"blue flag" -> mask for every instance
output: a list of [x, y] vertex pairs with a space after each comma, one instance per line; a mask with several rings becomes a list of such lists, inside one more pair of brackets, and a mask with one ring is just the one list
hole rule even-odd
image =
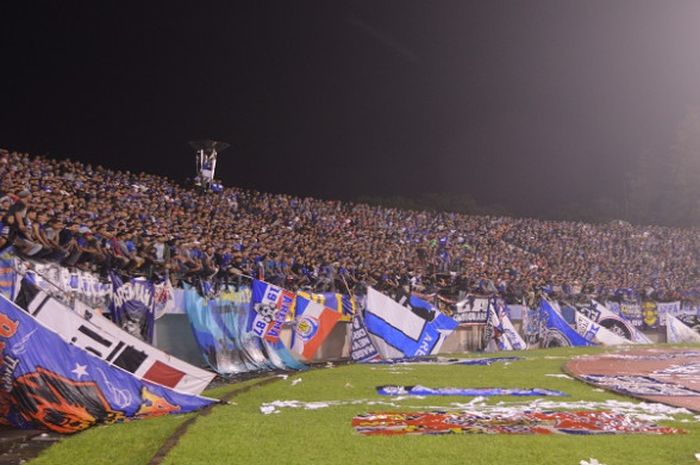
[[404, 306], [370, 287], [369, 286], [365, 316], [365, 323], [368, 331], [373, 337], [374, 344], [380, 354], [384, 358], [398, 358], [424, 356], [438, 353], [446, 337], [457, 327], [458, 323], [452, 319], [444, 315], [428, 303], [415, 297], [409, 300], [410, 308]]
[[154, 285], [151, 281], [141, 278], [132, 278], [125, 282], [115, 274], [111, 272], [110, 276], [112, 284], [112, 301], [110, 307], [111, 314], [114, 322], [127, 332], [149, 343], [153, 340], [153, 333], [155, 310]]
[[351, 341], [350, 358], [355, 362], [370, 362], [379, 360], [380, 358], [379, 354], [371, 339], [363, 321], [360, 312], [359, 312], [352, 317]]
[[377, 394], [387, 396], [403, 396], [407, 395], [414, 396], [512, 396], [563, 397], [568, 395], [561, 391], [539, 388], [484, 388], [432, 388], [419, 385], [412, 386], [390, 385], [376, 387]]
[[244, 300], [225, 298], [232, 293], [224, 293], [215, 299], [208, 299], [199, 295], [195, 289], [189, 287], [185, 292], [185, 306], [194, 336], [206, 363], [218, 373], [225, 376], [243, 372], [266, 370], [275, 368], [287, 370], [302, 370], [307, 367], [295, 358], [279, 338], [270, 342], [251, 330], [258, 313], [250, 309], [250, 299]]
[[25, 429], [42, 428], [65, 434], [74, 433], [100, 423], [113, 423], [130, 419], [190, 412], [212, 404], [214, 400], [178, 392], [153, 383], [140, 380], [124, 370], [112, 366], [84, 350], [66, 342], [57, 334], [43, 326], [35, 319], [4, 297], [0, 296], [0, 347], [2, 358], [0, 369], [0, 411], [4, 420], [14, 427]]
[[545, 326], [546, 332], [543, 344], [544, 347], [575, 346], [587, 346], [594, 345], [577, 333], [574, 329], [570, 327], [562, 317], [551, 305], [546, 299], [541, 299], [539, 308], [540, 312], [540, 319], [545, 322]]

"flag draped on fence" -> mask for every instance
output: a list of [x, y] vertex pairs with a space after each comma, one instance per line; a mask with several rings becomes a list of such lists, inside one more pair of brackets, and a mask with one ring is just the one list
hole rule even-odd
[[666, 327], [667, 343], [700, 343], [700, 335], [671, 314], [667, 314], [666, 317]]
[[141, 278], [131, 278], [125, 282], [114, 273], [109, 273], [112, 285], [112, 292], [110, 310], [113, 321], [127, 332], [149, 343], [153, 341], [153, 333], [155, 309], [154, 285], [151, 281]]
[[593, 344], [587, 340], [571, 328], [552, 305], [545, 299], [541, 299], [539, 308], [540, 312], [540, 319], [544, 325], [544, 332], [542, 340], [542, 346], [546, 348], [548, 347], [571, 346], [588, 346]]
[[0, 295], [0, 349], [3, 361], [0, 367], [0, 411], [4, 422], [17, 428], [28, 429], [42, 428], [65, 434], [78, 432], [98, 423], [113, 423], [130, 419], [190, 412], [211, 404], [214, 400], [183, 393], [152, 383], [138, 379], [130, 373], [111, 365], [81, 348], [67, 342], [10, 301]]
[[294, 293], [277, 286], [258, 280], [254, 280], [252, 288], [252, 296], [248, 326], [248, 331], [265, 340], [271, 342], [275, 342], [279, 340], [283, 325], [287, 318], [293, 314], [296, 295]]
[[208, 371], [200, 369], [161, 351], [125, 331], [92, 309], [81, 305], [72, 310], [34, 285], [25, 277], [22, 284], [15, 303], [25, 310], [41, 323], [56, 333], [66, 342], [83, 349], [112, 366], [120, 368], [132, 374], [139, 379], [152, 382], [190, 394], [200, 394], [216, 375]]
[[370, 337], [363, 320], [361, 312], [357, 312], [352, 319], [350, 358], [355, 362], [370, 362], [379, 360], [380, 356]]
[[446, 337], [457, 327], [458, 323], [452, 319], [446, 316], [426, 302], [414, 297], [409, 300], [411, 307], [406, 307], [370, 287], [367, 292], [367, 307], [365, 313], [365, 324], [380, 355], [384, 358], [398, 358], [430, 355], [438, 352]]
[[527, 346], [525, 342], [515, 329], [506, 311], [505, 301], [494, 296], [490, 301], [488, 308], [488, 313], [484, 335], [484, 346], [487, 351], [496, 351], [525, 350]]
[[578, 307], [578, 311], [592, 321], [600, 325], [614, 333], [632, 342], [640, 344], [650, 344], [652, 341], [639, 330], [628, 320], [622, 315], [616, 314], [600, 303], [595, 300], [591, 300], [589, 304]]
[[319, 303], [307, 299], [301, 296], [297, 296], [296, 299], [295, 323], [290, 346], [292, 352], [306, 361], [310, 361], [321, 345], [330, 334], [341, 316], [339, 312], [330, 309]]
[[188, 316], [194, 337], [199, 347], [206, 364], [218, 373], [224, 375], [229, 375], [269, 367], [267, 360], [260, 352], [258, 341], [253, 341], [257, 350], [245, 351], [241, 342], [239, 327], [244, 326], [247, 316], [247, 306], [237, 312], [233, 305], [228, 305], [224, 302], [206, 299], [199, 295], [195, 289], [187, 288], [185, 292], [185, 309]]
[[594, 322], [579, 312], [575, 310], [575, 331], [588, 341], [594, 344], [606, 345], [606, 346], [630, 344], [631, 341], [610, 331], [601, 325]]
[[[205, 298], [199, 295], [195, 289], [189, 287], [185, 292], [185, 306], [195, 338], [206, 363], [218, 373], [225, 376], [243, 372], [265, 370], [274, 368], [300, 370], [307, 368], [289, 350], [279, 338], [287, 313], [293, 309], [295, 297], [293, 293], [257, 280], [253, 287], [252, 298], [249, 290], [234, 292], [226, 290], [214, 299]], [[280, 299], [272, 300], [273, 293]]]
[[489, 298], [470, 295], [465, 299], [457, 303], [456, 302], [453, 318], [460, 323], [486, 323], [488, 315]]
[[324, 306], [341, 314], [341, 321], [350, 321], [351, 317], [358, 311], [355, 299], [350, 296], [338, 293], [311, 293], [303, 291], [300, 291], [296, 294], [308, 300], [314, 301]]

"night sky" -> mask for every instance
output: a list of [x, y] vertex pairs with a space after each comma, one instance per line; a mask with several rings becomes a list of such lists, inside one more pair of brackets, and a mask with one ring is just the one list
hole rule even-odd
[[233, 144], [219, 159], [218, 174], [225, 184], [328, 198], [353, 199], [363, 195], [412, 195], [428, 192], [468, 193], [484, 204], [501, 203], [515, 213], [544, 215], [568, 202], [622, 196], [620, 179], [640, 154], [667, 157], [677, 126], [691, 106], [700, 104], [700, 1], [589, 0], [469, 1], [283, 1], [197, 3], [184, 9], [173, 2], [125, 6], [122, 2], [45, 3], [4, 2], [1, 8], [0, 147], [89, 161], [120, 169], [143, 170], [181, 179], [192, 174], [195, 164], [187, 140], [212, 137]]

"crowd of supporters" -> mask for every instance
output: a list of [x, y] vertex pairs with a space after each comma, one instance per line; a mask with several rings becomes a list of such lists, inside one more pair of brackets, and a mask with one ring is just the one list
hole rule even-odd
[[230, 188], [220, 193], [205, 193], [154, 175], [112, 170], [68, 160], [58, 160], [0, 151], [0, 250], [12, 246], [18, 253], [34, 259], [58, 262], [66, 266], [102, 272], [115, 269], [122, 273], [165, 276], [174, 282], [194, 280], [233, 280], [242, 275], [255, 276], [289, 288], [321, 291], [359, 289], [368, 284], [384, 290], [407, 285], [426, 293], [438, 292], [451, 297], [463, 292], [500, 293], [510, 301], [531, 297], [540, 290], [561, 294], [619, 298], [631, 293], [663, 300], [696, 300], [700, 289], [700, 235], [698, 230], [652, 226], [633, 226], [623, 222], [593, 224], [504, 217], [474, 216], [443, 212], [411, 211]]

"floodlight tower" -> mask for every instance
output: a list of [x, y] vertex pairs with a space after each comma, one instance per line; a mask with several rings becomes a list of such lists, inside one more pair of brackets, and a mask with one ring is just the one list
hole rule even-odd
[[218, 153], [221, 152], [230, 146], [229, 143], [207, 139], [198, 141], [190, 141], [189, 144], [196, 152], [196, 180], [198, 179], [201, 186], [206, 189], [210, 187], [215, 178], [215, 172]]

